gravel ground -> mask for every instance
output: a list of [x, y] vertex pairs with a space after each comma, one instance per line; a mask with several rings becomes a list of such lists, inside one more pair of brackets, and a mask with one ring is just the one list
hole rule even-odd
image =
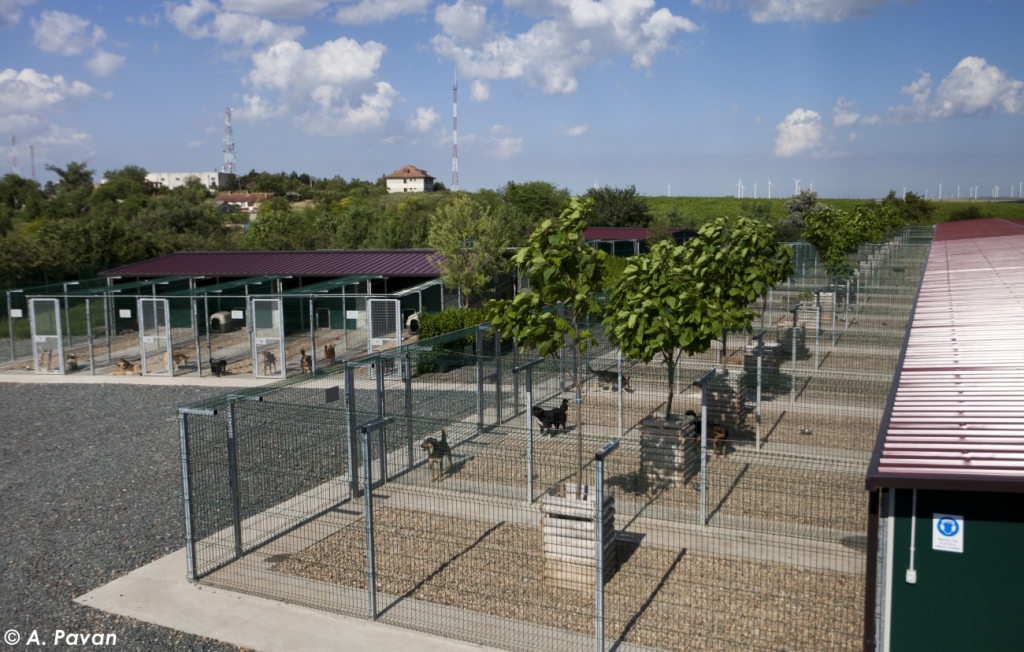
[[3, 516], [0, 543], [0, 630], [19, 630], [23, 645], [31, 629], [38, 630], [41, 640], [52, 640], [54, 630], [116, 634], [118, 650], [238, 650], [233, 646], [77, 605], [71, 600], [183, 546], [180, 451], [175, 407], [221, 393], [223, 389], [111, 385], [24, 385], [5, 383], [0, 384], [0, 413], [4, 422], [0, 439], [0, 512]]
[[[860, 577], [795, 569], [787, 566], [618, 542], [619, 569], [606, 584], [606, 637], [669, 650], [859, 650], [859, 612], [863, 591]], [[593, 632], [593, 600], [591, 592], [552, 588], [542, 580], [541, 530], [536, 528], [381, 507], [375, 515], [375, 544], [379, 591], [583, 633]], [[360, 520], [273, 567], [274, 571], [365, 589], [365, 553], [363, 524]], [[431, 630], [444, 630], [444, 621], [401, 624]]]

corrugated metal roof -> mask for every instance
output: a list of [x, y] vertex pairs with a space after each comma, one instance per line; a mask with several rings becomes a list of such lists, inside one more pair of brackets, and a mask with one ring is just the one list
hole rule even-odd
[[[584, 236], [585, 240], [645, 240], [649, 235], [651, 230], [646, 228], [616, 227], [589, 227], [584, 232]], [[665, 232], [674, 233], [684, 230], [679, 228], [667, 228]]]
[[179, 252], [101, 272], [100, 276], [151, 277], [175, 275], [226, 277], [244, 277], [264, 275], [281, 276], [311, 276], [338, 277], [354, 275], [414, 276], [437, 277], [439, 273], [427, 258], [435, 252], [429, 250], [354, 250], [348, 251], [214, 252]]
[[937, 227], [897, 377], [891, 409], [883, 424], [867, 478], [868, 487], [956, 488], [970, 490], [1024, 491], [1024, 224], [998, 219], [941, 224]]

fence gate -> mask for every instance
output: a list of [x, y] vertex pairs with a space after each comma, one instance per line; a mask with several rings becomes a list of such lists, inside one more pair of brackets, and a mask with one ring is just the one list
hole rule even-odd
[[367, 299], [367, 308], [369, 335], [367, 353], [373, 353], [375, 348], [381, 349], [392, 348], [392, 344], [397, 347], [401, 345], [402, 330], [400, 300], [396, 299]]
[[172, 339], [170, 335], [169, 304], [168, 299], [146, 298], [139, 297], [138, 303], [141, 361], [143, 375], [173, 376]]
[[250, 297], [250, 312], [253, 329], [253, 363], [254, 375], [258, 378], [286, 378], [286, 359], [284, 341], [284, 324], [281, 299], [271, 299]]
[[58, 299], [30, 299], [29, 304], [34, 363], [36, 374], [65, 374], [63, 343], [61, 327], [61, 311]]

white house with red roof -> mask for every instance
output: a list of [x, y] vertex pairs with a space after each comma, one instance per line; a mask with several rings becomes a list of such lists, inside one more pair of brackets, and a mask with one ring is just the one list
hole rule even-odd
[[432, 191], [435, 178], [429, 175], [426, 171], [410, 165], [407, 165], [385, 176], [388, 193], [419, 192], [428, 192]]

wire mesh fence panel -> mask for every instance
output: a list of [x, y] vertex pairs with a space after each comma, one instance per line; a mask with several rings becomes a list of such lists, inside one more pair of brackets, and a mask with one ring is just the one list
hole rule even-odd
[[402, 334], [401, 315], [401, 301], [394, 299], [367, 299], [367, 318], [369, 331], [367, 353], [371, 353], [375, 351], [401, 345]]
[[284, 336], [284, 318], [281, 299], [250, 298], [250, 308], [252, 323], [252, 353], [254, 373], [257, 378], [282, 378], [286, 376], [287, 364]]
[[168, 301], [164, 299], [140, 298], [138, 306], [142, 360], [142, 375], [159, 375], [164, 376], [173, 375], [172, 366], [172, 342], [170, 333], [169, 310]]
[[34, 365], [37, 374], [64, 374], [64, 344], [62, 335], [61, 310], [58, 300], [54, 299], [31, 299], [29, 303]]

